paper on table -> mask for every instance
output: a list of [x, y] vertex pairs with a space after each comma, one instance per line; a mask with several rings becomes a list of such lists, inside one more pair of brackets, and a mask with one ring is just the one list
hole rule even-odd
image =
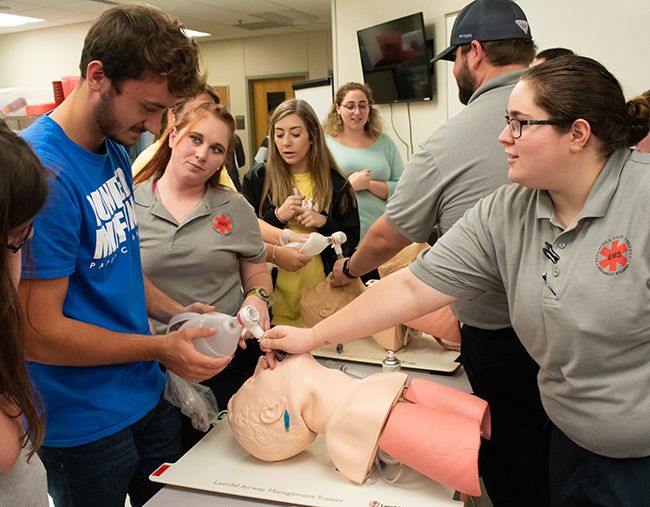
[[462, 503], [453, 500], [453, 489], [433, 481], [410, 469], [405, 468], [397, 484], [388, 484], [380, 479], [373, 473], [366, 484], [360, 485], [351, 482], [337, 472], [326, 453], [324, 437], [319, 436], [307, 450], [288, 460], [273, 463], [263, 462], [251, 456], [243, 450], [232, 436], [227, 420], [223, 419], [208, 434], [176, 463], [162, 466], [149, 477], [153, 481], [188, 488], [296, 505], [353, 507], [375, 505], [402, 507], [419, 507], [423, 505], [434, 507], [460, 507]]

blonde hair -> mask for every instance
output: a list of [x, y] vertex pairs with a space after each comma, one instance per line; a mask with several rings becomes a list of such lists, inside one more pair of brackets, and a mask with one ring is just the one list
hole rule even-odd
[[334, 102], [324, 123], [324, 129], [326, 133], [334, 137], [340, 134], [345, 129], [341, 118], [337, 111], [337, 106], [340, 107], [346, 95], [351, 91], [358, 90], [364, 93], [368, 102], [369, 108], [368, 120], [364, 126], [364, 130], [371, 138], [376, 139], [382, 132], [382, 123], [378, 111], [374, 106], [374, 98], [371, 88], [367, 85], [355, 82], [348, 82], [340, 87], [337, 91]]
[[[274, 140], [274, 129], [278, 121], [292, 114], [296, 114], [304, 123], [309, 137], [310, 147], [308, 155], [308, 163], [309, 171], [312, 177], [314, 192], [313, 198], [318, 202], [320, 210], [330, 214], [334, 190], [331, 172], [336, 171], [344, 179], [334, 159], [326, 145], [324, 135], [317, 116], [313, 109], [306, 101], [298, 99], [290, 99], [277, 106], [270, 119], [269, 140], [269, 152], [259, 209], [261, 215], [264, 203], [268, 197], [274, 206], [279, 207], [292, 192], [294, 185], [290, 167], [280, 154]], [[349, 189], [349, 198], [344, 198], [341, 202], [341, 213], [354, 205], [354, 197]]]

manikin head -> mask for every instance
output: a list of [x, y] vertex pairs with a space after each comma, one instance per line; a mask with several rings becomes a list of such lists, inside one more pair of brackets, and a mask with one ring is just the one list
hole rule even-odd
[[265, 359], [260, 357], [254, 373], [228, 402], [228, 416], [232, 432], [242, 447], [253, 456], [266, 461], [279, 461], [295, 456], [307, 448], [318, 435], [308, 428], [303, 418], [305, 400], [303, 385], [294, 381], [301, 372], [295, 371], [306, 367], [306, 363], [315, 362], [312, 355], [304, 355], [292, 356], [290, 361], [284, 361], [274, 369], [266, 368]]
[[257, 458], [268, 461], [276, 461], [292, 457], [307, 448], [318, 434], [324, 434], [328, 455], [340, 473], [354, 482], [362, 483], [373, 465], [380, 433], [388, 414], [402, 392], [407, 378], [405, 373], [381, 373], [356, 380], [339, 371], [321, 366], [310, 354], [289, 355], [273, 369], [263, 369], [265, 359], [261, 359], [254, 374], [231, 399], [228, 405], [228, 415], [232, 433], [244, 449]]
[[312, 327], [322, 320], [328, 317], [345, 306], [362, 293], [365, 289], [363, 282], [359, 279], [354, 280], [349, 284], [338, 287], [333, 287], [328, 278], [303, 293], [300, 301], [301, 311], [301, 315], [306, 325]]

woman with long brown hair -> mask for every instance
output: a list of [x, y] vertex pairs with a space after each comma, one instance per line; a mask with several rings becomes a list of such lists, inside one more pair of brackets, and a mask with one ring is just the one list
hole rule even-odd
[[[252, 168], [244, 177], [242, 192], [257, 212], [261, 220], [279, 229], [287, 229], [300, 234], [318, 232], [326, 236], [338, 231], [345, 232], [347, 239], [342, 248], [347, 255], [353, 251], [359, 241], [359, 219], [354, 192], [344, 176], [340, 172], [336, 163], [325, 143], [323, 132], [317, 117], [310, 105], [304, 100], [290, 99], [277, 106], [270, 120], [269, 160]], [[334, 251], [328, 247], [320, 255], [310, 258], [300, 267], [286, 269], [278, 259], [279, 252], [290, 249], [267, 242], [267, 259], [279, 266], [275, 286], [275, 298], [272, 323], [302, 325], [299, 302], [302, 293], [323, 280], [331, 271], [336, 259]]]
[[0, 489], [3, 505], [48, 505], [45, 470], [36, 453], [44, 437], [44, 410], [39, 398], [29, 380], [25, 363], [21, 313], [16, 288], [20, 278], [23, 245], [31, 235], [33, 219], [45, 201], [47, 194], [45, 170], [26, 142], [0, 123], [0, 250], [0, 329], [2, 333], [0, 344]]

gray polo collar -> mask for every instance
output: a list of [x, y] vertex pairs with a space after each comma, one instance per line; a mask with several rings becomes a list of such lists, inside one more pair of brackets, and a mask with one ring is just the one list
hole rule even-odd
[[[213, 210], [230, 202], [230, 191], [221, 189], [209, 188], [204, 194], [200, 202], [190, 214], [184, 219], [183, 223], [187, 223], [197, 218], [211, 214]], [[136, 193], [136, 203], [144, 207], [148, 207], [152, 215], [176, 223], [176, 221], [169, 213], [155, 195], [153, 191], [153, 180], [149, 180], [140, 184], [142, 191]]]
[[482, 85], [473, 93], [468, 102], [468, 106], [471, 103], [483, 94], [493, 89], [516, 83], [527, 69], [527, 68], [519, 70], [501, 74], [491, 79]]
[[[584, 218], [597, 218], [605, 216], [618, 186], [621, 175], [622, 169], [632, 153], [631, 149], [621, 149], [616, 151], [610, 156], [597, 178], [588, 196], [584, 206], [578, 215], [576, 222]], [[536, 214], [538, 219], [550, 219], [553, 215], [553, 204], [549, 194], [546, 190], [536, 190], [537, 197], [536, 202]]]

